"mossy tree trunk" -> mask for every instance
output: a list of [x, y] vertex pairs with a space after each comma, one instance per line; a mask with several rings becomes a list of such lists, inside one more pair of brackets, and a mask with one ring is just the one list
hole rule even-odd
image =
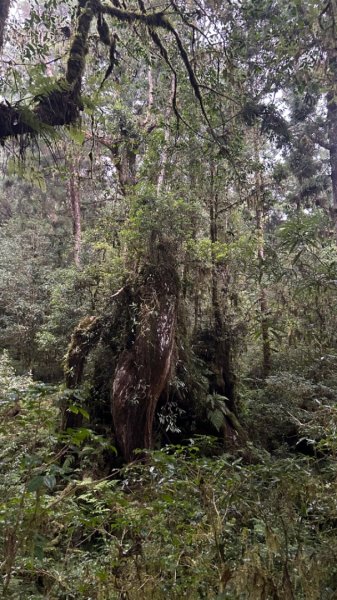
[[134, 339], [130, 347], [124, 350], [119, 358], [113, 380], [111, 397], [113, 422], [117, 442], [126, 461], [134, 459], [136, 449], [150, 449], [153, 445], [153, 421], [158, 400], [168, 383], [173, 367], [178, 301], [178, 278], [174, 265], [173, 258], [167, 243], [160, 241], [157, 247], [156, 263], [144, 269], [138, 291], [137, 326]]
[[[89, 317], [81, 321], [73, 333], [66, 359], [66, 384], [69, 389], [76, 389], [81, 385], [87, 356], [95, 347], [103, 336], [106, 340], [108, 335], [121, 338], [115, 364], [108, 375], [111, 381], [111, 408], [115, 438], [124, 459], [128, 462], [134, 458], [136, 449], [149, 449], [153, 447], [153, 422], [158, 401], [169, 382], [170, 376], [174, 369], [176, 327], [178, 307], [179, 283], [174, 254], [171, 250], [170, 242], [162, 237], [154, 245], [151, 256], [151, 263], [145, 266], [133, 283], [132, 291], [119, 292], [118, 301], [115, 306], [116, 318], [106, 315], [101, 318]], [[69, 397], [63, 411], [62, 430], [82, 426], [82, 416], [69, 411]], [[121, 323], [120, 315], [122, 311], [125, 323]], [[88, 406], [89, 413], [94, 412], [93, 408]], [[111, 315], [114, 311], [111, 304]], [[132, 312], [128, 309], [132, 305]]]
[[79, 160], [71, 156], [69, 160], [69, 181], [68, 186], [70, 207], [71, 211], [73, 230], [74, 254], [74, 262], [77, 268], [80, 268], [81, 264], [82, 229], [81, 220], [81, 202], [80, 189], [79, 166]]
[[[87, 356], [97, 343], [100, 337], [102, 328], [102, 321], [98, 318], [92, 317], [83, 318], [73, 332], [67, 353], [65, 363], [65, 382], [68, 389], [74, 390], [80, 386], [82, 382], [84, 369]], [[76, 400], [69, 397], [62, 409], [62, 418], [61, 429], [65, 431], [69, 428], [76, 428], [82, 426], [82, 415], [79, 413], [75, 413], [68, 409], [70, 405], [76, 403]]]

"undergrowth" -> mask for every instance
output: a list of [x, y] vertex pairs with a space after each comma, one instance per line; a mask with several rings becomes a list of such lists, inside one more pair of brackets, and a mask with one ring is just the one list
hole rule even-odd
[[[218, 599], [267, 600], [271, 599], [324, 600], [335, 598], [337, 591], [337, 467], [333, 446], [319, 458], [288, 453], [272, 454], [249, 443], [241, 455], [220, 454], [214, 438], [198, 437], [184, 444], [149, 453], [146, 461], [104, 471], [102, 456], [110, 452], [112, 463], [116, 451], [107, 440], [86, 428], [61, 436], [57, 433], [59, 389], [32, 382], [29, 377], [19, 380], [3, 359], [0, 371], [2, 386], [0, 434], [1, 477], [0, 532], [3, 555], [2, 559], [3, 597], [26, 600], [43, 598], [68, 600], [83, 599], [103, 600]], [[265, 404], [272, 389], [281, 385], [272, 379], [263, 391]]]

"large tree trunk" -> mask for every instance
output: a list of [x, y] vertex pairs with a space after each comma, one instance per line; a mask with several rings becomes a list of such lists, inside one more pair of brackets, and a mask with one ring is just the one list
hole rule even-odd
[[135, 449], [150, 449], [153, 445], [153, 421], [158, 400], [168, 383], [173, 364], [178, 297], [178, 277], [172, 261], [172, 255], [165, 243], [159, 243], [156, 264], [146, 268], [142, 274], [142, 283], [139, 290], [138, 323], [134, 341], [121, 355], [118, 362], [112, 386], [112, 411], [115, 435], [125, 460], [129, 461], [135, 458]]

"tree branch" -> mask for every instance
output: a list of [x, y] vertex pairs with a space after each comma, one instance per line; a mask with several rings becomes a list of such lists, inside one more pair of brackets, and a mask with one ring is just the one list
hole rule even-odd
[[198, 82], [184, 46], [178, 33], [163, 12], [145, 13], [125, 10], [115, 6], [101, 3], [100, 0], [78, 0], [78, 19], [76, 33], [70, 48], [65, 78], [58, 81], [55, 85], [55, 89], [35, 99], [38, 104], [32, 109], [18, 105], [12, 106], [7, 103], [0, 103], [0, 140], [13, 136], [24, 134], [40, 134], [49, 127], [61, 126], [76, 122], [83, 107], [81, 100], [81, 87], [87, 49], [88, 36], [93, 18], [103, 14], [107, 14], [121, 22], [131, 23], [141, 23], [148, 27], [151, 37], [159, 48], [165, 60], [171, 67], [176, 78], [175, 71], [171, 64], [166, 50], [153, 29], [158, 28], [166, 30], [174, 37], [182, 60], [187, 71], [191, 86], [198, 101], [204, 118], [212, 131], [204, 106]]
[[49, 127], [61, 126], [67, 124], [74, 123], [77, 119], [82, 106], [80, 95], [81, 91], [82, 76], [84, 71], [88, 37], [92, 20], [95, 14], [93, 7], [95, 3], [91, 1], [78, 0], [78, 19], [76, 32], [70, 47], [65, 78], [58, 81], [53, 90], [34, 99], [37, 104], [34, 109], [18, 104], [12, 106], [8, 103], [0, 103], [0, 139], [23, 134], [38, 134]]

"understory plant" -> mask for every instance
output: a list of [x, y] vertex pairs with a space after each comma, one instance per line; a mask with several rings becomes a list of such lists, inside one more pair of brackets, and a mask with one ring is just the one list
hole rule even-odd
[[[336, 481], [337, 466], [332, 448], [321, 458], [292, 454], [273, 455], [248, 443], [245, 449], [233, 455], [222, 453], [215, 438], [201, 436], [152, 452], [126, 466], [122, 466], [111, 443], [87, 428], [58, 433], [58, 389], [31, 382], [26, 388], [21, 390], [16, 414], [7, 411], [14, 401], [2, 405], [0, 427], [0, 451], [2, 464], [0, 522], [1, 545], [4, 551], [2, 559], [3, 597], [17, 599], [93, 599], [98, 600], [131, 599], [244, 599], [295, 598], [301, 600], [332, 599], [337, 590]], [[111, 465], [107, 469], [107, 455]]]

